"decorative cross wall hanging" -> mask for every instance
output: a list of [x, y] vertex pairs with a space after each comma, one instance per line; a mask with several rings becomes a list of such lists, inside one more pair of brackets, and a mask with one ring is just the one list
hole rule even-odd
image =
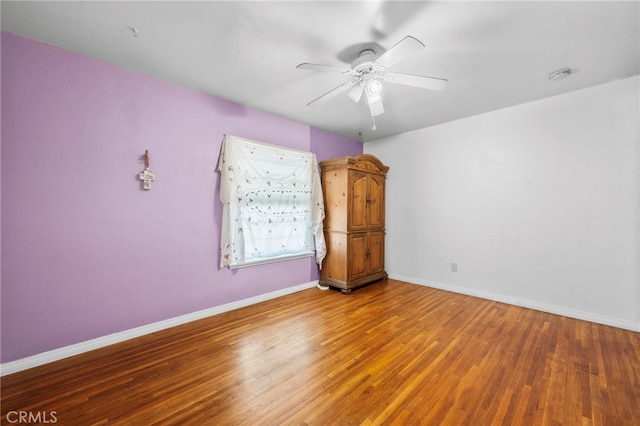
[[139, 178], [143, 181], [143, 189], [147, 190], [151, 189], [151, 184], [155, 179], [155, 175], [150, 171], [149, 166], [149, 159], [148, 150], [145, 150], [144, 159], [145, 169], [139, 174]]

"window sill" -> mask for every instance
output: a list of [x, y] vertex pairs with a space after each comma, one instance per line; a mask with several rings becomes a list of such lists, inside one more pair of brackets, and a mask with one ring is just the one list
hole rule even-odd
[[290, 260], [314, 256], [315, 252], [311, 251], [296, 254], [292, 254], [275, 257], [260, 259], [249, 260], [244, 263], [237, 265], [229, 265], [229, 269], [240, 269], [248, 267], [267, 264]]

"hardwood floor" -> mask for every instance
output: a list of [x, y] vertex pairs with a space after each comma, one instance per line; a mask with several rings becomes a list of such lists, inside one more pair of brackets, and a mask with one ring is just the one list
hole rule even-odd
[[63, 425], [125, 424], [130, 425], [358, 425], [396, 424], [401, 425], [640, 425], [640, 333], [610, 327], [391, 280], [356, 289], [351, 295], [311, 289], [191, 323], [2, 378], [2, 425], [14, 424], [21, 410]]

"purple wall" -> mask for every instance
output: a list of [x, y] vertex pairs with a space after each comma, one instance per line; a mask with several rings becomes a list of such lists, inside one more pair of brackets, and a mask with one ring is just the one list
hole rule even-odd
[[[363, 153], [360, 143], [189, 89], [6, 33], [2, 33], [2, 130], [1, 174], [2, 238], [1, 301], [2, 363], [230, 302], [317, 280], [317, 265], [309, 258], [231, 271], [218, 269], [221, 207], [218, 198], [218, 175], [215, 170], [222, 137], [226, 133], [318, 153], [318, 160]], [[157, 175], [150, 191], [143, 191], [136, 175], [144, 168], [140, 156], [149, 149], [150, 169]]]
[[359, 155], [363, 153], [363, 144], [359, 142], [321, 130], [313, 128], [310, 128], [310, 151], [315, 153], [318, 161], [334, 158], [347, 155], [354, 156]]

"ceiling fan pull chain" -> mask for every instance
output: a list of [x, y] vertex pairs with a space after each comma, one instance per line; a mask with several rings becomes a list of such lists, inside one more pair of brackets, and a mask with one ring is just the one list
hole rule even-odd
[[371, 116], [373, 124], [372, 129], [372, 131], [375, 131], [376, 130], [376, 126], [375, 119], [374, 115]]

